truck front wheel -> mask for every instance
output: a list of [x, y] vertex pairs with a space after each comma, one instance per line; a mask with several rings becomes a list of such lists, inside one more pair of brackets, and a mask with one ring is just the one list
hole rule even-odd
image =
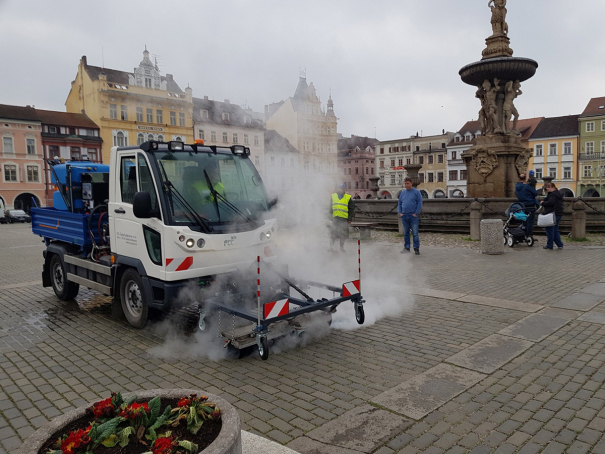
[[56, 295], [60, 299], [65, 301], [74, 299], [77, 295], [79, 291], [79, 284], [68, 281], [63, 261], [60, 256], [56, 254], [52, 256], [50, 263], [50, 274], [51, 284]]
[[123, 274], [120, 285], [120, 298], [124, 314], [128, 322], [135, 328], [141, 329], [145, 326], [148, 318], [148, 305], [145, 299], [142, 280], [137, 272], [132, 269], [128, 269]]

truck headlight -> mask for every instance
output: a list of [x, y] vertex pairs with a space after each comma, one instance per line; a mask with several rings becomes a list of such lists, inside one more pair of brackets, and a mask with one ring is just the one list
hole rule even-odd
[[205, 245], [205, 240], [202, 238], [201, 238], [197, 240], [197, 244], [198, 248], [203, 248]]
[[195, 242], [193, 239], [189, 238], [190, 239], [187, 239], [186, 243], [185, 243], [188, 248], [192, 248], [194, 246]]

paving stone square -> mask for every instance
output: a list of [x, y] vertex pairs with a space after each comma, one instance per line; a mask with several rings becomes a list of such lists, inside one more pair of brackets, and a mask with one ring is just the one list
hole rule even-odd
[[[466, 248], [423, 246], [421, 256], [403, 256], [387, 242], [373, 241], [363, 245], [366, 262], [389, 264], [365, 270], [369, 295], [381, 295], [380, 288], [394, 290], [396, 297], [367, 302], [376, 306], [375, 318], [362, 327], [337, 326], [301, 347], [274, 349], [266, 362], [255, 353], [240, 359], [207, 356], [211, 344], [197, 337], [187, 338], [163, 330], [157, 322], [140, 331], [111, 318], [110, 301], [95, 292], [82, 289], [76, 301], [60, 302], [50, 289], [41, 287], [42, 243], [29, 232], [29, 225], [0, 225], [0, 454], [14, 451], [26, 437], [49, 420], [83, 404], [109, 396], [110, 392], [172, 387], [197, 388], [222, 396], [238, 409], [244, 430], [263, 436], [303, 453], [351, 454], [362, 453], [460, 453], [605, 452], [605, 307], [601, 293], [605, 255], [602, 250], [571, 244], [558, 254], [546, 281], [536, 270], [549, 256], [541, 248], [508, 248], [502, 256], [486, 256]], [[473, 377], [448, 394], [439, 392], [447, 387], [422, 387], [411, 396], [424, 403], [424, 410], [414, 418], [400, 407], [393, 408], [380, 398], [412, 388], [432, 371], [458, 371], [450, 377]], [[328, 264], [347, 273], [356, 271], [356, 251], [351, 250]], [[356, 431], [375, 424], [376, 430]], [[389, 313], [389, 304], [402, 307]], [[355, 435], [364, 442], [354, 446]]]

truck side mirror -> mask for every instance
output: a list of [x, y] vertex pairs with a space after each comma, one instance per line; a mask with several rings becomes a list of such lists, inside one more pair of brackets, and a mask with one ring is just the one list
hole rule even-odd
[[271, 210], [278, 202], [278, 198], [276, 197], [268, 201], [268, 210]]
[[136, 218], [144, 219], [158, 216], [157, 210], [152, 207], [152, 203], [150, 193], [145, 191], [138, 192], [134, 195], [133, 204], [133, 213]]

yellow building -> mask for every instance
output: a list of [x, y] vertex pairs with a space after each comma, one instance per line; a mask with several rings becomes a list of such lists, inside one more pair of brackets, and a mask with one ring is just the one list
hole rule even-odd
[[528, 169], [534, 169], [539, 187], [542, 182], [542, 176], [550, 176], [557, 187], [567, 198], [577, 196], [579, 135], [578, 124], [579, 115], [571, 115], [562, 117], [543, 118], [532, 134], [529, 139], [529, 147], [534, 149], [533, 155], [530, 159]]
[[71, 83], [71, 89], [66, 101], [67, 112], [84, 113], [100, 127], [100, 133], [103, 140], [103, 162], [109, 162], [109, 154], [112, 146], [122, 146], [139, 144], [149, 140], [169, 141], [176, 140], [193, 143], [193, 128], [192, 115], [193, 111], [192, 90], [188, 86], [183, 92], [170, 74], [161, 77], [158, 67], [149, 58], [149, 53], [146, 49], [143, 53], [143, 59], [132, 73], [88, 65], [86, 55], [81, 58], [75, 80]]

